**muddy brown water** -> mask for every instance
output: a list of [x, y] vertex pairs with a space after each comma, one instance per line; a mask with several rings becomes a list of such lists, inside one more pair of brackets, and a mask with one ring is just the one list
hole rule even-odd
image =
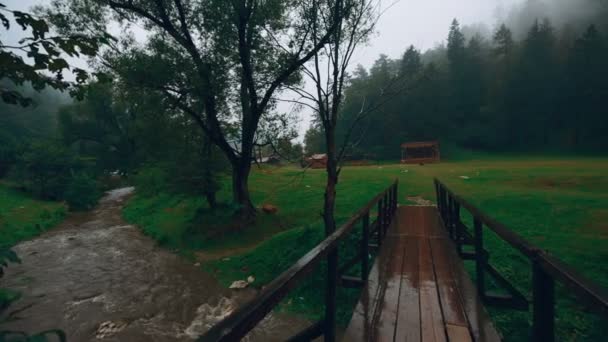
[[[11, 306], [0, 319], [9, 321], [0, 325], [0, 330], [15, 330], [33, 333], [56, 328], [63, 329], [70, 341], [191, 341], [256, 293], [252, 290], [229, 290], [221, 286], [211, 275], [183, 258], [157, 246], [153, 240], [143, 235], [137, 227], [127, 224], [121, 217], [121, 207], [134, 188], [124, 188], [107, 192], [93, 212], [72, 215], [58, 227], [32, 240], [21, 243], [14, 248], [23, 264], [10, 266], [1, 281], [0, 286], [20, 291], [23, 297]], [[303, 319], [272, 312], [246, 339], [252, 341], [282, 341], [308, 325]]]

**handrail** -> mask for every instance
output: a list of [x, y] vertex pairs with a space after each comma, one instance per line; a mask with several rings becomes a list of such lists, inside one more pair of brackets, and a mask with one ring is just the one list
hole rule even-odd
[[[529, 242], [513, 231], [485, 214], [476, 207], [452, 191], [444, 184], [435, 178], [435, 184], [438, 209], [446, 227], [457, 244], [460, 251], [461, 245], [466, 243], [466, 239], [471, 239], [475, 248], [475, 252], [472, 256], [461, 252], [462, 257], [469, 256], [476, 260], [477, 288], [484, 300], [493, 298], [485, 293], [484, 274], [486, 270], [496, 276], [501, 276], [488, 263], [488, 253], [483, 247], [483, 226], [487, 227], [504, 241], [527, 257], [532, 264], [533, 282], [533, 336], [535, 340], [554, 341], [554, 284], [556, 280], [571, 290], [590, 307], [605, 315], [608, 315], [608, 293], [605, 289], [580, 274], [554, 256]], [[474, 219], [474, 236], [462, 230], [468, 228], [460, 220], [460, 207], [466, 208]], [[513, 286], [505, 285], [515, 291]], [[507, 282], [503, 277], [502, 282]]]
[[[348, 236], [359, 220], [363, 219], [365, 233], [370, 211], [375, 205], [384, 201], [388, 205], [379, 207], [388, 209], [393, 215], [397, 205], [397, 191], [398, 183], [396, 179], [393, 184], [376, 196], [354, 214], [347, 222], [302, 257], [294, 264], [263, 288], [258, 296], [240, 307], [226, 318], [219, 322], [197, 340], [200, 341], [233, 341], [241, 339], [261, 321], [290, 291], [326, 257], [331, 253], [337, 251], [338, 243]], [[324, 325], [322, 331], [329, 329], [336, 329], [320, 322], [312, 326]], [[361, 258], [367, 258], [369, 254], [365, 253]], [[367, 260], [362, 260], [363, 265], [367, 265]], [[380, 217], [387, 213], [378, 213]], [[363, 236], [364, 242], [369, 237]], [[327, 270], [331, 274], [332, 270]], [[312, 329], [317, 331], [320, 329]]]

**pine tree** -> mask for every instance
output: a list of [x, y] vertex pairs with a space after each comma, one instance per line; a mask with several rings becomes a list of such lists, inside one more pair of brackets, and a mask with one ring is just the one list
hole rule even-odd
[[454, 64], [458, 64], [463, 62], [465, 51], [465, 38], [463, 34], [460, 29], [460, 25], [456, 19], [454, 19], [451, 25], [448, 37], [448, 45], [447, 43], [448, 50], [447, 52], [450, 63]]
[[423, 66], [421, 59], [420, 53], [412, 44], [406, 51], [403, 56], [401, 61], [400, 72], [403, 76], [404, 74], [406, 78], [410, 79], [416, 75], [422, 70]]
[[496, 56], [504, 57], [509, 56], [512, 52], [514, 47], [514, 43], [511, 30], [503, 23], [495, 33], [493, 37], [494, 48], [493, 50]]

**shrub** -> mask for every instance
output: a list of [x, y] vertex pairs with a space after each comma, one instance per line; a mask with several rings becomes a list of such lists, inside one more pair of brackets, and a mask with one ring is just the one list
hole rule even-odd
[[64, 197], [71, 210], [88, 210], [95, 206], [100, 196], [96, 181], [88, 175], [83, 173], [75, 175], [68, 184]]
[[37, 197], [43, 199], [47, 199], [58, 200], [62, 199], [73, 172], [79, 168], [78, 162], [72, 153], [63, 146], [49, 141], [38, 141], [30, 144], [18, 155], [14, 169], [12, 171], [12, 178], [23, 188]]
[[138, 193], [144, 195], [148, 196], [152, 195], [156, 195], [166, 190], [166, 188], [168, 177], [167, 172], [163, 169], [157, 166], [149, 166], [141, 169], [137, 173], [134, 178], [135, 183]]

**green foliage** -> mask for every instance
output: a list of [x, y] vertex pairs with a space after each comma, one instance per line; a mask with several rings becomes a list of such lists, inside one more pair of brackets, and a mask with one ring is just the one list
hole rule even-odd
[[17, 182], [24, 190], [31, 192], [35, 196], [42, 199], [46, 199], [61, 200], [70, 181], [71, 175], [81, 167], [73, 154], [66, 148], [59, 144], [49, 141], [34, 141], [19, 152], [14, 168], [11, 173], [11, 178]]
[[93, 208], [96, 204], [101, 195], [96, 180], [92, 177], [85, 173], [79, 173], [72, 177], [64, 194], [64, 198], [71, 210], [88, 210]]
[[21, 263], [21, 261], [15, 252], [10, 249], [6, 248], [0, 248], [0, 277], [2, 277], [4, 273], [4, 268], [6, 268], [7, 267], [9, 262], [12, 263]]
[[28, 85], [18, 87], [7, 79], [0, 80], [0, 85], [17, 90], [23, 95], [33, 100], [36, 105], [25, 108], [8, 104], [0, 101], [0, 144], [0, 178], [5, 176], [14, 165], [18, 154], [22, 145], [29, 143], [33, 139], [51, 139], [56, 129], [56, 112], [59, 107], [67, 101], [68, 96], [51, 89], [47, 89], [37, 92]]
[[[59, 125], [58, 129], [64, 144], [78, 151], [81, 156], [91, 157], [94, 161], [96, 170], [100, 173], [119, 171], [126, 173], [133, 170], [139, 160], [135, 157], [136, 149], [136, 127], [138, 123], [135, 119], [136, 115], [141, 114], [142, 110], [130, 110], [129, 106], [135, 107], [140, 97], [132, 100], [120, 94], [121, 90], [114, 84], [96, 82], [82, 88], [85, 96], [83, 100], [61, 108], [58, 113]], [[163, 111], [158, 106], [156, 110]]]
[[1, 312], [10, 306], [11, 304], [12, 303], [16, 301], [21, 297], [21, 293], [18, 292], [13, 290], [4, 288], [0, 288], [0, 312]]
[[0, 178], [6, 175], [8, 171], [13, 165], [15, 163], [16, 157], [17, 145], [15, 140], [11, 136], [4, 132], [0, 131], [0, 140], [2, 143], [0, 146]]
[[[15, 252], [8, 248], [0, 247], [0, 279], [4, 274], [4, 270], [8, 265], [10, 263], [21, 263], [21, 261]], [[20, 297], [19, 293], [13, 290], [0, 288], [0, 313], [6, 309], [9, 305]]]
[[65, 218], [66, 208], [62, 203], [41, 201], [34, 199], [29, 195], [3, 183], [0, 183], [0, 248], [7, 248], [12, 246], [21, 241], [34, 237], [51, 228], [61, 221]]
[[[70, 67], [65, 59], [66, 55], [71, 57], [86, 56], [94, 56], [98, 51], [101, 45], [109, 43], [112, 37], [104, 32], [94, 36], [90, 36], [83, 33], [60, 36], [49, 36], [49, 26], [45, 20], [34, 16], [28, 13], [8, 9], [4, 4], [0, 3], [0, 20], [4, 30], [9, 31], [13, 20], [22, 30], [31, 31], [31, 36], [23, 38], [15, 45], [5, 45], [0, 39], [0, 62], [3, 72], [2, 76], [19, 85], [29, 82], [35, 90], [41, 90], [48, 86], [60, 90], [69, 90], [76, 95], [78, 90], [73, 83], [64, 80], [64, 71], [70, 71], [75, 74], [77, 83], [82, 85], [88, 78], [88, 72], [80, 68]], [[32, 104], [33, 100], [15, 89], [6, 87], [0, 83], [0, 96], [3, 102], [10, 104], [18, 104], [24, 107]], [[16, 52], [25, 52], [33, 62], [26, 61]]]
[[16, 331], [0, 331], [0, 341], [13, 342], [41, 342], [56, 341], [65, 342], [67, 341], [67, 337], [63, 331], [57, 329], [53, 329], [30, 335], [24, 332]]
[[163, 192], [167, 190], [169, 178], [167, 172], [163, 169], [157, 166], [148, 166], [140, 169], [134, 177], [134, 182], [137, 189], [138, 193], [144, 196], [151, 196], [158, 195]]

